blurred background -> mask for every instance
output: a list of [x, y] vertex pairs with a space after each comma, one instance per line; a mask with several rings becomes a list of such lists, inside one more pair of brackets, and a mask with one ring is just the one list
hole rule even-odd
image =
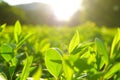
[[87, 22], [93, 22], [98, 26], [118, 27], [120, 26], [120, 0], [83, 0], [0, 0], [0, 24], [8, 23], [6, 24], [8, 25], [12, 25], [18, 20], [22, 23], [20, 24], [31, 25], [40, 25], [57, 26], [77, 26]]

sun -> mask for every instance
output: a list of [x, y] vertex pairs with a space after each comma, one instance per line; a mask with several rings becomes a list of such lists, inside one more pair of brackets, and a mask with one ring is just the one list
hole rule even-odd
[[81, 4], [82, 2], [82, 0], [54, 0], [52, 3], [52, 1], [49, 3], [51, 6], [53, 10], [55, 15], [57, 18], [57, 20], [62, 21], [69, 21], [69, 20], [71, 17], [77, 10], [82, 8]]
[[11, 5], [15, 5], [28, 3], [35, 2], [40, 2], [48, 4], [51, 6], [57, 19], [57, 20], [62, 21], [68, 21], [71, 17], [78, 9], [82, 9], [82, 6], [81, 5], [83, 0], [15, 0], [17, 1], [11, 0], [3, 0], [5, 1], [11, 4]]

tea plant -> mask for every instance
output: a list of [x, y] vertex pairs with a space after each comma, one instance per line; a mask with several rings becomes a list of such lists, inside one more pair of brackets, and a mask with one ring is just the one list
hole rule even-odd
[[56, 80], [85, 80], [83, 79], [92, 80], [109, 80], [119, 80], [120, 78], [120, 67], [119, 69], [120, 63], [119, 59], [120, 57], [120, 31], [118, 28], [118, 31], [115, 36], [113, 40], [113, 42], [111, 46], [111, 50], [109, 52], [107, 49], [103, 42], [103, 41], [98, 38], [96, 38], [94, 42], [92, 42], [80, 43], [79, 34], [80, 33], [76, 32], [69, 45], [68, 53], [65, 53], [61, 51], [57, 48], [52, 48], [47, 50], [45, 57], [45, 63], [48, 70], [53, 76]]
[[[20, 80], [26, 80], [29, 75], [30, 71], [30, 67], [32, 63], [33, 59], [33, 56], [27, 54], [29, 53], [25, 52], [27, 53], [24, 53], [26, 57], [26, 58], [19, 59], [23, 56], [20, 55], [23, 53], [18, 52], [20, 48], [21, 48], [23, 44], [31, 35], [32, 34], [28, 34], [24, 36], [21, 36], [21, 26], [19, 22], [20, 21], [17, 21], [14, 28], [14, 41], [15, 39], [14, 43], [1, 43], [0, 46], [0, 58], [3, 58], [0, 61], [0, 75], [1, 73], [0, 77], [2, 77], [2, 80], [15, 80], [13, 79]], [[1, 30], [1, 34], [2, 32], [5, 27], [5, 25], [2, 25], [1, 28], [0, 32]], [[22, 65], [23, 66], [22, 68], [24, 69], [18, 69], [21, 68]]]
[[[112, 80], [119, 80], [120, 78], [120, 67], [119, 69], [120, 63], [119, 59], [120, 57], [120, 32], [119, 28], [118, 31], [115, 36], [111, 45], [111, 47], [109, 50], [109, 46], [105, 45], [105, 42], [102, 41], [107, 38], [100, 36], [101, 39], [97, 38], [93, 39], [96, 35], [100, 35], [101, 33], [95, 26], [94, 28], [94, 32], [96, 33], [92, 33], [89, 35], [86, 33], [82, 34], [84, 35], [79, 35], [79, 33], [84, 33], [82, 32], [85, 28], [84, 27], [80, 28], [76, 28], [72, 29], [68, 28], [65, 30], [69, 29], [68, 32], [67, 32], [61, 28], [57, 28], [59, 30], [55, 32], [53, 31], [58, 30], [55, 28], [48, 28], [48, 33], [45, 28], [41, 27], [39, 32], [38, 30], [37, 32], [38, 28], [34, 28], [22, 27], [27, 30], [22, 30], [21, 25], [19, 21], [18, 20], [15, 24], [14, 28], [6, 28], [6, 24], [3, 24], [0, 28], [0, 80], [25, 80], [30, 79], [37, 80], [41, 79], [54, 80]], [[71, 35], [76, 29], [78, 29], [73, 37], [70, 42], [68, 49], [64, 44], [68, 43], [68, 40]], [[87, 36], [88, 38], [92, 37], [91, 41], [87, 41], [85, 42], [83, 37]], [[51, 48], [49, 47], [54, 46], [59, 47], [57, 48]], [[88, 28], [88, 32], [89, 34], [91, 28]], [[63, 33], [66, 35], [61, 35], [61, 33]], [[6, 29], [8, 29], [8, 32], [6, 32]], [[69, 32], [71, 33], [69, 34], [65, 34]], [[59, 48], [63, 49], [64, 50], [60, 50]], [[52, 35], [56, 35], [55, 37]]]

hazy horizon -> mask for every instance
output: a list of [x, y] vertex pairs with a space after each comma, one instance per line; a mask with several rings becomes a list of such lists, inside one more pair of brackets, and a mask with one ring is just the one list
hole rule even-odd
[[44, 3], [50, 5], [53, 10], [53, 11], [55, 15], [59, 21], [69, 21], [69, 20], [73, 15], [74, 13], [82, 8], [81, 3], [82, 5], [82, 0], [56, 0], [58, 1], [54, 0], [49, 1], [51, 0], [15, 0], [17, 1], [9, 0], [2, 0], [4, 1], [11, 5], [15, 5], [26, 4], [36, 2]]

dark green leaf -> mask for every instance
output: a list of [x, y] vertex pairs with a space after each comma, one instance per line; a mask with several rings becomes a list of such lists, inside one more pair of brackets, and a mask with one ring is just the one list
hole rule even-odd
[[14, 56], [12, 47], [6, 44], [5, 44], [1, 46], [1, 55], [7, 62], [13, 58]]
[[9, 69], [10, 79], [12, 80], [12, 78], [14, 74], [16, 66], [13, 66], [9, 67]]
[[106, 47], [105, 46], [101, 40], [97, 38], [95, 40], [96, 46], [96, 50], [98, 54], [97, 55], [101, 57], [105, 63], [107, 65], [109, 61], [109, 58]]
[[12, 80], [13, 75], [14, 75], [17, 63], [18, 59], [17, 61], [16, 57], [15, 57], [11, 59], [11, 63], [9, 69], [10, 79]]
[[6, 25], [7, 24], [4, 24], [0, 26], [0, 32], [2, 32]]
[[76, 67], [79, 71], [79, 73], [83, 72], [84, 70], [88, 70], [89, 68], [89, 71], [92, 67], [93, 69], [93, 66], [89, 64], [88, 63], [88, 59], [84, 58], [80, 59], [79, 59], [74, 63], [74, 67]]

